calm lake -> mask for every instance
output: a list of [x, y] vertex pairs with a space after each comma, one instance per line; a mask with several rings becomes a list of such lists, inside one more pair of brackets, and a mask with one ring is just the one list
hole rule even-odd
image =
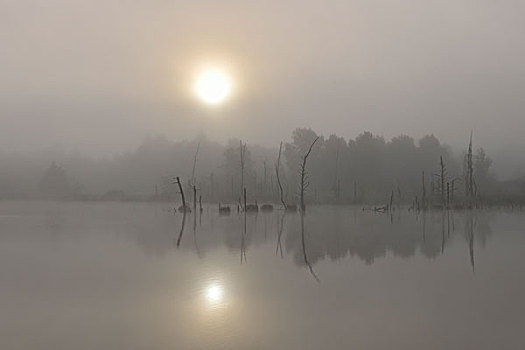
[[309, 206], [303, 221], [300, 214], [283, 215], [282, 211], [244, 215], [234, 212], [229, 216], [219, 216], [217, 206], [205, 207], [202, 215], [187, 214], [182, 232], [183, 214], [169, 212], [173, 205], [156, 203], [92, 203], [0, 202], [0, 349], [363, 349], [523, 349], [525, 345], [525, 212], [515, 211], [430, 212], [417, 214], [402, 208], [391, 215], [362, 210], [358, 207]]

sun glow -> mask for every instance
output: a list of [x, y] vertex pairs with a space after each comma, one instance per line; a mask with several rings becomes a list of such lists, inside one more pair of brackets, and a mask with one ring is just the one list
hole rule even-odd
[[211, 104], [218, 104], [225, 101], [231, 93], [232, 87], [232, 82], [230, 77], [223, 70], [216, 68], [210, 68], [200, 72], [195, 82], [194, 91], [199, 98], [206, 103]]
[[206, 297], [210, 302], [215, 303], [221, 301], [223, 296], [223, 290], [221, 286], [215, 284], [210, 286], [209, 286], [206, 291]]

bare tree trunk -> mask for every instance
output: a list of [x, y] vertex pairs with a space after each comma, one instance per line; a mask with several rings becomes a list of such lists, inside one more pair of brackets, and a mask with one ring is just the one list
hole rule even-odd
[[275, 165], [275, 170], [278, 184], [280, 193], [280, 200], [282, 204], [286, 211], [287, 206], [284, 200], [283, 189], [280, 179], [280, 172], [279, 174], [281, 156], [282, 148], [282, 141], [280, 144], [279, 152], [276, 164]]
[[305, 211], [305, 203], [304, 198], [305, 192], [309, 186], [309, 182], [307, 182], [307, 179], [308, 175], [306, 171], [306, 167], [307, 159], [311, 152], [314, 145], [317, 141], [319, 138], [318, 136], [312, 143], [309, 148], [308, 152], [304, 155], [303, 160], [301, 165], [300, 176], [301, 174], [300, 191], [300, 196], [301, 210], [303, 214]]
[[193, 163], [191, 183], [194, 187], [195, 185], [195, 175], [196, 165], [198, 154], [200, 147], [200, 142], [199, 142], [195, 153], [194, 156], [194, 161]]
[[437, 188], [441, 198], [441, 206], [443, 210], [446, 207], [447, 203], [447, 198], [446, 194], [447, 189], [446, 187], [448, 176], [447, 170], [443, 160], [443, 156], [440, 156], [440, 171], [438, 174], [434, 174], [437, 178], [438, 182], [437, 183]]
[[243, 145], [242, 141], [240, 141], [240, 170], [241, 184], [240, 182], [241, 194], [242, 194], [244, 187], [244, 176], [245, 160], [246, 144]]
[[469, 204], [471, 208], [472, 206], [472, 202], [474, 195], [474, 188], [473, 169], [473, 165], [472, 144], [472, 131], [471, 131], [468, 151], [467, 158], [467, 196], [469, 200]]

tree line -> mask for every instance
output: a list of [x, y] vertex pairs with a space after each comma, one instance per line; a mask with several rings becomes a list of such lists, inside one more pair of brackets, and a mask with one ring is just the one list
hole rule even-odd
[[[492, 169], [492, 161], [483, 148], [475, 147], [468, 153], [468, 136], [464, 154], [455, 154], [434, 135], [427, 135], [417, 140], [402, 134], [389, 140], [366, 131], [349, 140], [335, 134], [325, 137], [308, 128], [298, 128], [292, 132], [291, 139], [273, 147], [264, 147], [241, 140], [231, 139], [225, 145], [211, 141], [202, 135], [190, 141], [173, 141], [163, 137], [148, 138], [134, 151], [103, 159], [64, 153], [33, 156], [20, 156], [0, 154], [0, 197], [47, 197], [66, 198], [147, 199], [170, 200], [177, 197], [177, 188], [172, 184], [174, 176], [179, 176], [189, 194], [194, 184], [205, 202], [236, 203], [242, 196], [242, 190], [246, 187], [249, 199], [280, 203], [280, 194], [276, 171], [276, 165], [279, 157], [280, 180], [285, 203], [299, 204], [300, 198], [302, 157], [307, 153], [313, 141], [317, 139], [309, 157], [307, 166], [308, 188], [305, 199], [309, 203], [327, 203], [334, 204], [383, 202], [394, 193], [395, 201], [411, 204], [418, 195], [420, 202], [424, 190], [428, 199], [438, 198], [452, 188], [455, 196], [463, 196], [473, 189], [477, 195], [488, 195], [499, 191]], [[472, 180], [470, 186], [467, 174], [470, 166], [472, 170]]]

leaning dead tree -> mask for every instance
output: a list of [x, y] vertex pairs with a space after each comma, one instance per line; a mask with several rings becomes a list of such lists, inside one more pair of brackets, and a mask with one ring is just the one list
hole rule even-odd
[[312, 143], [309, 148], [307, 152], [303, 157], [303, 160], [301, 164], [300, 171], [300, 200], [301, 210], [304, 214], [305, 210], [305, 205], [304, 196], [306, 191], [310, 184], [308, 180], [308, 174], [306, 171], [306, 167], [307, 159], [311, 152], [313, 147], [319, 138], [318, 136]]
[[175, 179], [177, 180], [172, 184], [177, 184], [179, 189], [179, 193], [181, 194], [182, 204], [178, 209], [185, 214], [185, 213], [190, 212], [191, 212], [191, 209], [187, 206], [184, 193], [183, 188], [181, 184], [180, 178], [177, 176]]
[[280, 171], [280, 167], [282, 148], [282, 140], [279, 148], [279, 152], [275, 167], [276, 176], [278, 184], [280, 195], [280, 200], [285, 210], [287, 209], [287, 206], [284, 200], [283, 189], [282, 182], [281, 184], [279, 169]]

